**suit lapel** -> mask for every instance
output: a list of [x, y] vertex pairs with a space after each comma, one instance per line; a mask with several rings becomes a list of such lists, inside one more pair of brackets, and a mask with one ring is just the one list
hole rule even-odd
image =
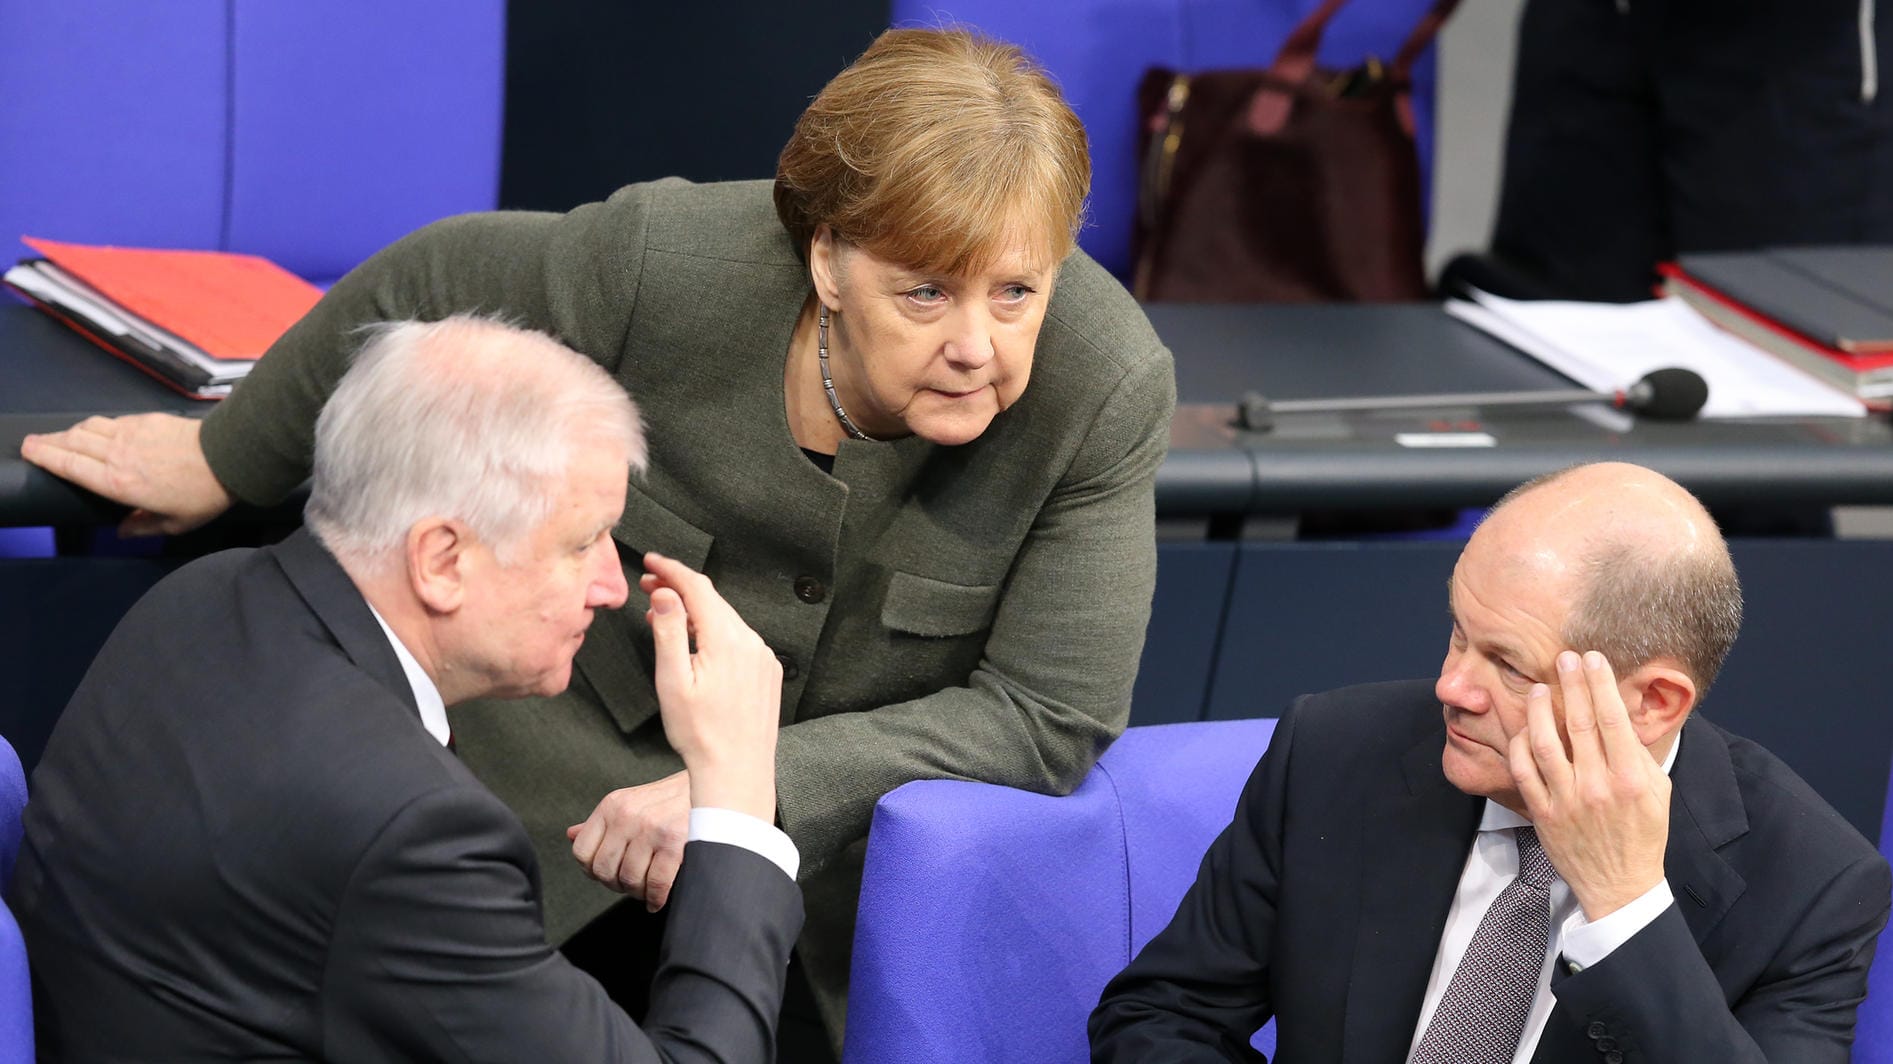
[[1342, 1059], [1353, 1064], [1405, 1059], [1439, 941], [1481, 813], [1482, 801], [1458, 791], [1444, 777], [1441, 765], [1442, 736], [1430, 733], [1402, 756], [1402, 788], [1369, 812], [1361, 840], [1363, 886], [1348, 996]]
[[352, 663], [398, 698], [418, 720], [419, 712], [410, 684], [392, 646], [359, 590], [323, 545], [306, 528], [299, 530], [270, 550], [291, 583]]
[[1665, 858], [1665, 873], [1679, 909], [1698, 944], [1706, 938], [1745, 890], [1745, 882], [1716, 851], [1748, 832], [1748, 822], [1725, 738], [1711, 723], [1693, 717], [1685, 725], [1676, 762], [1672, 769], [1672, 799], [1670, 829]]
[[[1724, 735], [1710, 723], [1693, 717], [1685, 724], [1677, 757], [1671, 771], [1672, 793], [1669, 836], [1665, 856], [1665, 874], [1678, 910], [1699, 946], [1712, 932], [1745, 890], [1745, 881], [1716, 851], [1749, 831], [1746, 816]], [[1553, 1008], [1533, 1064], [1593, 1061], [1598, 1056], [1579, 1030], [1579, 1023], [1561, 1006]]]

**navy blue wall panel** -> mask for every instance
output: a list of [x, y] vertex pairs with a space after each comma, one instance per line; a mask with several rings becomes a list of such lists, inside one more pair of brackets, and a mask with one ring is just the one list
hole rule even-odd
[[1792, 766], [1871, 839], [1877, 839], [1893, 748], [1893, 714], [1888, 695], [1888, 649], [1893, 646], [1893, 541], [1756, 540], [1735, 542], [1733, 549], [1744, 587], [1746, 607], [1742, 633], [1702, 711], [1723, 726], [1762, 743]]
[[1446, 583], [1461, 546], [1455, 543], [1402, 542], [1382, 543], [1335, 542], [1331, 543], [1248, 543], [1241, 546], [1217, 670], [1213, 678], [1207, 715], [1211, 719], [1277, 715], [1296, 695], [1362, 682], [1435, 674], [1447, 646]]
[[128, 608], [176, 564], [156, 559], [60, 559], [12, 559], [0, 561], [0, 732], [15, 748], [29, 773], [36, 763], [55, 722], [100, 647]]
[[[1445, 584], [1459, 547], [1449, 543], [1307, 544], [1175, 543], [1160, 546], [1158, 587], [1133, 704], [1133, 724], [1275, 715], [1297, 694], [1359, 682], [1434, 674], [1446, 642]], [[1794, 767], [1868, 836], [1877, 838], [1893, 740], [1885, 677], [1885, 649], [1893, 640], [1893, 542], [1772, 540], [1735, 543], [1749, 607], [1743, 633], [1703, 711], [1723, 725], [1763, 743]], [[71, 691], [120, 615], [173, 564], [162, 560], [70, 559], [0, 561], [0, 728], [30, 767]]]
[[[1711, 719], [1768, 747], [1798, 771], [1868, 837], [1877, 839], [1893, 746], [1893, 713], [1888, 712], [1885, 650], [1893, 641], [1893, 541], [1747, 540], [1732, 545], [1748, 603], [1743, 632], [1703, 710]], [[1210, 719], [1276, 715], [1297, 694], [1360, 682], [1436, 674], [1446, 646], [1445, 584], [1460, 547], [1451, 543], [1267, 544], [1243, 544], [1209, 702]]]
[[1131, 723], [1137, 725], [1201, 720], [1221, 632], [1223, 610], [1237, 551], [1234, 543], [1159, 543], [1158, 580], [1138, 677], [1133, 694]]

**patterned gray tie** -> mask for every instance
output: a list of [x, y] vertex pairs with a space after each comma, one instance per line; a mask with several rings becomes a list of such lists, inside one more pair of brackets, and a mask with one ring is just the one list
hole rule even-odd
[[1516, 879], [1501, 890], [1482, 919], [1411, 1060], [1412, 1064], [1510, 1064], [1516, 1054], [1546, 956], [1549, 934], [1549, 886], [1556, 873], [1538, 841], [1534, 827], [1515, 828], [1520, 870]]

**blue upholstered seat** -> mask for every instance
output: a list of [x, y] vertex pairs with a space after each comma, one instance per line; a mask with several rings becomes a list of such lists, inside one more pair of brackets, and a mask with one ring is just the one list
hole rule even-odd
[[[844, 1064], [951, 1064], [1002, 1061], [1078, 1064], [1088, 1059], [1085, 1022], [1104, 985], [1172, 916], [1211, 841], [1229, 822], [1239, 793], [1272, 736], [1274, 720], [1254, 719], [1130, 727], [1071, 796], [1054, 797], [981, 783], [924, 780], [902, 786], [880, 800], [870, 832], [855, 941]], [[1272, 1049], [1272, 1029], [1257, 1044]]]

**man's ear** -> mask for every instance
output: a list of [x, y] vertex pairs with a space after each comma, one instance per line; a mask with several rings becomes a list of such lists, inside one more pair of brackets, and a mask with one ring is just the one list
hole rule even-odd
[[839, 246], [841, 242], [827, 222], [817, 225], [810, 247], [809, 264], [812, 284], [821, 303], [832, 309], [839, 306], [839, 288], [842, 268], [838, 259], [844, 250]]
[[1695, 681], [1671, 659], [1656, 659], [1636, 669], [1622, 685], [1627, 710], [1640, 742], [1647, 746], [1679, 729], [1696, 703], [1698, 694]]
[[412, 591], [431, 613], [450, 614], [458, 610], [464, 601], [467, 554], [473, 543], [469, 530], [457, 522], [442, 518], [427, 518], [411, 527], [406, 537], [404, 557], [407, 577]]

